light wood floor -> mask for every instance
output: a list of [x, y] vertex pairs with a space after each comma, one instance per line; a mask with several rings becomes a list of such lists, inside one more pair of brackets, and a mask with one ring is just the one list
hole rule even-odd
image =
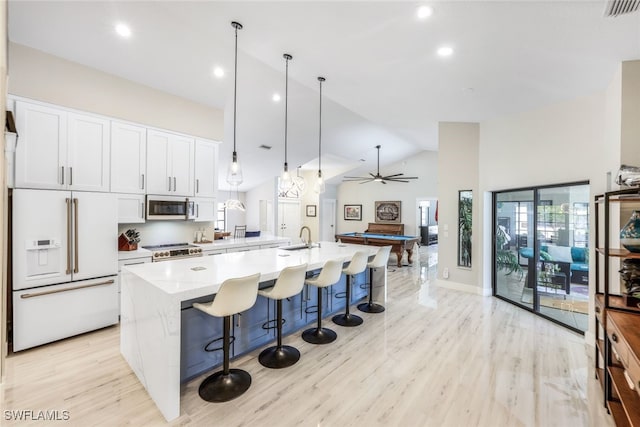
[[[592, 349], [584, 344], [583, 337], [497, 299], [449, 290], [434, 286], [435, 264], [431, 247], [421, 249], [420, 263], [402, 268], [390, 267], [388, 309], [382, 314], [362, 314], [366, 324], [357, 328], [344, 328], [326, 322], [339, 336], [335, 343], [323, 346], [308, 345], [298, 335], [285, 338], [285, 343], [296, 346], [303, 354], [300, 362], [287, 370], [264, 369], [257, 361], [257, 351], [232, 362], [232, 367], [240, 367], [252, 373], [253, 384], [245, 395], [229, 403], [215, 404], [202, 401], [196, 392], [203, 376], [185, 385], [182, 392], [182, 415], [172, 425], [219, 426], [608, 426], [614, 425], [602, 405], [602, 393], [591, 369]], [[1, 390], [2, 411], [0, 425], [155, 426], [164, 424], [164, 419], [119, 354], [119, 329], [113, 327], [14, 355], [7, 359], [7, 379]], [[50, 423], [40, 421], [13, 423], [7, 420], [6, 410], [69, 410], [70, 421]]]

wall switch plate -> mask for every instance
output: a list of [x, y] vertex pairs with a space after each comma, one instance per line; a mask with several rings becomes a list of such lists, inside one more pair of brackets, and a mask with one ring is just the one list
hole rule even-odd
[[443, 270], [443, 274], [442, 274], [444, 279], [448, 279], [449, 277], [449, 270], [448, 268], [444, 268]]

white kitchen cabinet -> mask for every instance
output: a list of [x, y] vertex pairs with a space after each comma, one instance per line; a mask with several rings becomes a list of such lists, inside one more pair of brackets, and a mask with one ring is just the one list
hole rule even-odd
[[185, 136], [149, 129], [147, 133], [147, 193], [152, 194], [186, 196], [193, 196], [194, 192], [194, 139]]
[[134, 125], [113, 121], [111, 125], [111, 191], [118, 193], [145, 194], [146, 185], [145, 179], [146, 169], [146, 128]]
[[19, 140], [16, 150], [15, 175], [15, 188], [63, 189], [105, 192], [109, 191], [109, 170], [110, 130], [109, 121], [100, 117], [75, 113], [49, 106], [21, 101], [16, 101], [16, 118]]
[[145, 196], [136, 194], [117, 194], [118, 206], [118, 223], [145, 223]]
[[67, 189], [74, 190], [108, 192], [110, 171], [109, 165], [110, 145], [110, 121], [100, 117], [85, 115], [69, 112], [67, 116], [68, 124], [67, 152], [68, 182]]
[[198, 197], [194, 199], [195, 205], [195, 217], [194, 221], [198, 222], [211, 221], [215, 221], [217, 216], [217, 203], [216, 199], [210, 198], [198, 198]]
[[17, 101], [15, 115], [17, 131], [19, 136], [15, 154], [15, 188], [66, 189], [64, 168], [66, 163], [67, 137], [67, 121], [66, 112], [59, 109]]
[[195, 140], [195, 197], [208, 197], [215, 198], [217, 191], [218, 143], [213, 141], [199, 140]]

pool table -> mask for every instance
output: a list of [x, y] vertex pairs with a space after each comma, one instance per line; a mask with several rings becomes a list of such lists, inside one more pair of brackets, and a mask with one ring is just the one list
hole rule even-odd
[[411, 264], [414, 244], [419, 244], [420, 240], [420, 236], [411, 236], [395, 235], [368, 233], [348, 233], [338, 234], [334, 237], [345, 243], [350, 243], [379, 246], [392, 246], [392, 252], [396, 253], [398, 267], [402, 267], [402, 257], [405, 250], [407, 251], [408, 257], [408, 263]]

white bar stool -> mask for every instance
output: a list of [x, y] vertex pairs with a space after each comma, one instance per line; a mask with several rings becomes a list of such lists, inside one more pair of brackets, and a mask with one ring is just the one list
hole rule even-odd
[[332, 318], [333, 322], [341, 326], [353, 327], [363, 324], [363, 319], [359, 316], [350, 314], [351, 292], [351, 276], [362, 273], [366, 270], [368, 259], [368, 252], [358, 251], [353, 256], [348, 266], [341, 271], [347, 275], [346, 286], [346, 308], [344, 314], [337, 315]]
[[265, 367], [278, 369], [291, 366], [299, 360], [300, 356], [300, 352], [295, 348], [291, 346], [282, 345], [282, 326], [283, 322], [282, 307], [282, 300], [291, 297], [300, 293], [304, 285], [307, 263], [297, 266], [288, 267], [282, 270], [274, 286], [270, 288], [258, 291], [259, 295], [277, 301], [277, 345], [268, 348], [262, 351], [259, 356], [259, 362]]
[[317, 296], [318, 300], [317, 307], [317, 327], [308, 329], [301, 334], [304, 341], [314, 344], [327, 344], [336, 340], [337, 335], [333, 330], [322, 327], [322, 288], [330, 286], [338, 282], [340, 279], [343, 261], [337, 260], [329, 260], [324, 265], [319, 275], [316, 277], [305, 281], [306, 284], [317, 287]]
[[372, 261], [367, 263], [370, 272], [369, 277], [370, 280], [369, 285], [369, 301], [366, 303], [361, 303], [356, 307], [361, 311], [369, 313], [380, 313], [385, 311], [385, 307], [379, 304], [373, 302], [373, 268], [386, 268], [392, 247], [390, 246], [385, 246], [380, 248]]
[[193, 307], [215, 317], [224, 317], [223, 344], [223, 370], [215, 373], [206, 378], [199, 387], [199, 394], [202, 399], [211, 402], [225, 402], [233, 399], [241, 395], [250, 387], [251, 377], [249, 373], [240, 369], [229, 369], [230, 349], [230, 339], [231, 319], [233, 315], [251, 308], [256, 303], [260, 273], [244, 277], [225, 280], [211, 303], [194, 303]]

